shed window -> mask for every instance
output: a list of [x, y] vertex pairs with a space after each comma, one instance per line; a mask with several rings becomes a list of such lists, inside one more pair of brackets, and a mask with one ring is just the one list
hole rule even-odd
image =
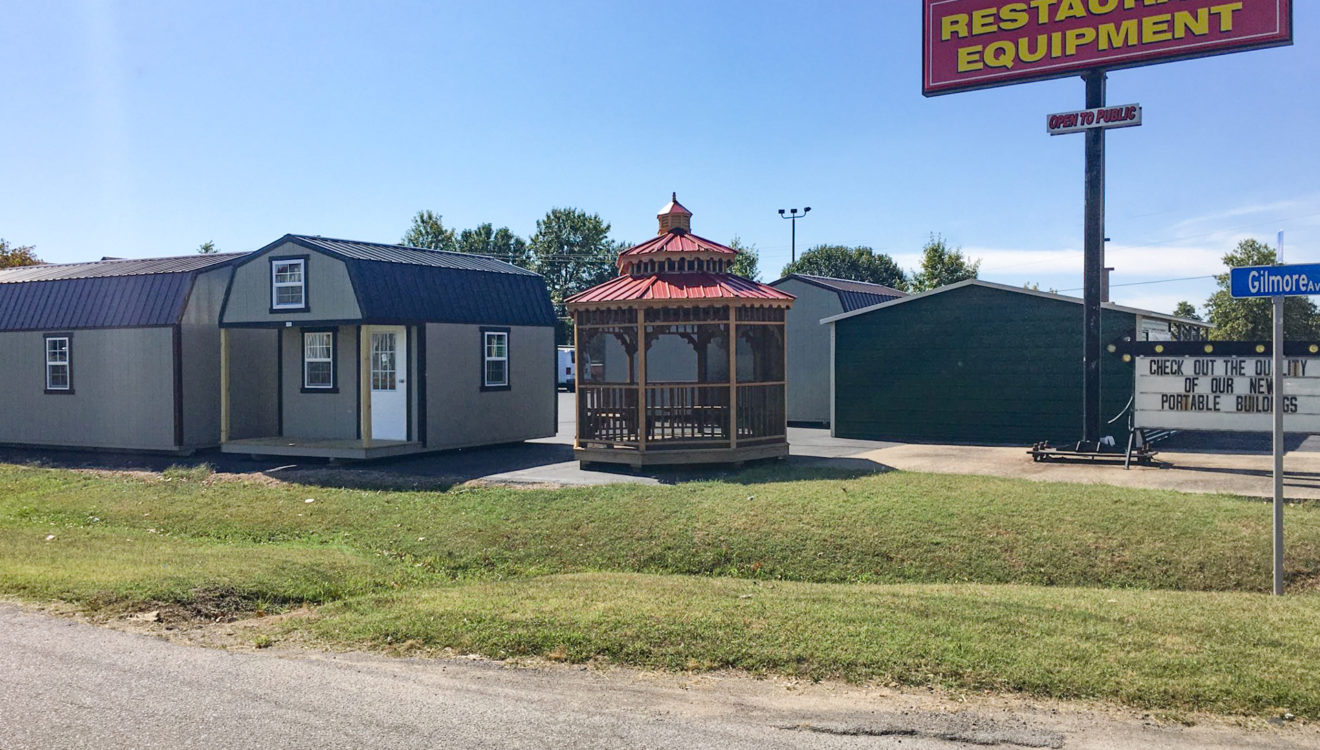
[[287, 259], [272, 261], [272, 309], [301, 309], [306, 307], [305, 259]]
[[65, 392], [71, 391], [71, 357], [70, 336], [46, 336], [45, 341], [45, 355], [46, 391]]
[[323, 390], [334, 389], [334, 336], [332, 331], [308, 331], [303, 333], [303, 354], [304, 388], [311, 390]]
[[483, 334], [484, 343], [483, 348], [483, 388], [495, 388], [508, 387], [509, 383], [508, 358], [508, 332], [485, 330]]

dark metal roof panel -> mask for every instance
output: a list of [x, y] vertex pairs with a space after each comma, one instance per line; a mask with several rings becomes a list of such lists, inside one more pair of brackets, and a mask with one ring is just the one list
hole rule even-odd
[[906, 292], [879, 284], [805, 274], [794, 273], [769, 284], [776, 287], [790, 280], [795, 280], [821, 288], [835, 293], [838, 298], [845, 313], [879, 304], [907, 296]]
[[557, 323], [553, 308], [543, 277], [529, 272], [517, 273], [484, 271], [429, 265], [422, 266], [386, 261], [355, 261], [350, 263], [350, 273], [358, 293], [364, 319], [369, 321], [430, 322], [549, 326]]
[[146, 259], [124, 259], [62, 264], [46, 264], [0, 269], [0, 284], [71, 279], [121, 277], [160, 274], [191, 273], [227, 263], [245, 255], [241, 253], [222, 254], [197, 254], [186, 256]]
[[323, 250], [347, 259], [386, 263], [406, 264], [462, 270], [482, 271], [527, 276], [537, 276], [533, 272], [488, 256], [465, 253], [440, 251], [397, 245], [392, 245], [300, 235], [289, 235], [285, 238]]
[[0, 331], [69, 329], [171, 325], [179, 321], [194, 275], [189, 273], [162, 274], [62, 279], [41, 282], [0, 284]]
[[892, 295], [845, 291], [838, 291], [837, 294], [844, 312], [848, 312], [875, 305], [905, 296], [901, 293]]

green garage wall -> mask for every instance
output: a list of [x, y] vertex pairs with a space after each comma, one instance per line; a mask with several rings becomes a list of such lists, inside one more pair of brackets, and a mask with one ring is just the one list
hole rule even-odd
[[[835, 435], [846, 438], [909, 441], [1027, 444], [1046, 439], [1058, 444], [1081, 438], [1082, 382], [1082, 305], [1065, 300], [975, 285], [968, 285], [835, 321]], [[1133, 366], [1106, 352], [1102, 357], [1102, 412], [1106, 421], [1125, 407], [1133, 390]], [[1133, 333], [1137, 317], [1131, 313], [1107, 309], [1102, 312], [1102, 340], [1105, 344]], [[1122, 442], [1127, 437], [1125, 420], [1101, 431]]]

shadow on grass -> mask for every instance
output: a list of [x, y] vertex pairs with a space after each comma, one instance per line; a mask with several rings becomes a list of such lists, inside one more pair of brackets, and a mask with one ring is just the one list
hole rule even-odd
[[665, 486], [693, 482], [721, 482], [749, 484], [847, 479], [894, 470], [885, 464], [859, 458], [796, 456], [731, 465], [690, 466], [636, 470], [621, 465], [593, 464], [587, 473], [578, 466], [570, 444], [529, 442], [356, 462], [335, 462], [322, 459], [254, 458], [210, 451], [188, 456], [43, 449], [0, 448], [0, 462], [53, 468], [188, 474], [207, 471], [254, 477], [265, 476], [285, 482], [309, 486], [392, 491], [443, 491], [477, 479], [514, 485], [611, 483], [610, 474], [623, 484], [648, 479]]

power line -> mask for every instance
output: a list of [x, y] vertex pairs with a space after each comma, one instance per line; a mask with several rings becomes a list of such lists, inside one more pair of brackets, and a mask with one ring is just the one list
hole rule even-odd
[[[1119, 284], [1109, 284], [1110, 288], [1170, 283], [1197, 280], [1214, 279], [1218, 275], [1207, 275], [1200, 276], [1136, 282], [1131, 282]], [[1062, 292], [1082, 291], [1084, 288], [1071, 288], [1058, 291]]]

